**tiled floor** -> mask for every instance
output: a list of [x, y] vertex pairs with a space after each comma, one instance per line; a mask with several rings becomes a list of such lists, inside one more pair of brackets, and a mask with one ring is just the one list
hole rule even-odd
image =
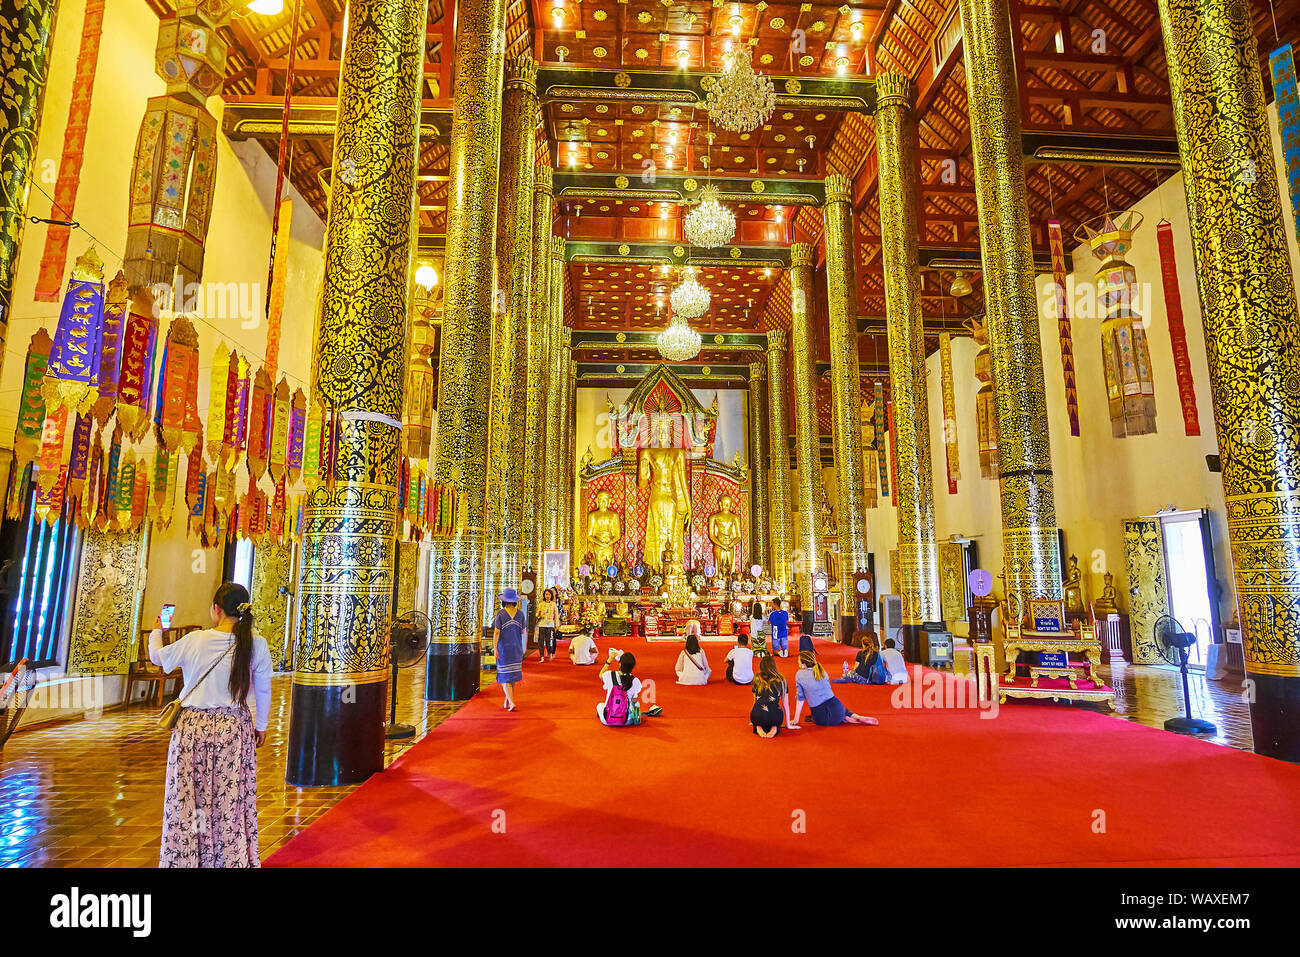
[[[89, 720], [44, 727], [14, 735], [0, 754], [0, 866], [93, 866], [154, 867], [158, 859], [167, 736], [154, 730], [156, 709], [138, 706]], [[267, 744], [259, 752], [259, 800], [260, 850], [265, 857], [340, 800], [352, 787], [303, 789], [283, 783], [290, 683], [286, 674], [273, 679], [273, 707]], [[1167, 717], [1183, 713], [1179, 674], [1171, 669], [1117, 665], [1102, 671], [1117, 692], [1116, 713], [1124, 718], [1159, 728]], [[1252, 748], [1248, 705], [1242, 700], [1240, 679], [1209, 681], [1199, 674], [1191, 679], [1194, 713], [1217, 724], [1218, 732], [1211, 740], [1242, 749]], [[388, 762], [459, 708], [459, 703], [424, 702], [422, 665], [402, 672], [398, 719], [417, 726], [417, 736], [389, 745]]]
[[[155, 867], [158, 861], [168, 735], [155, 730], [157, 708], [138, 705], [128, 709], [108, 712], [99, 718], [46, 726], [15, 734], [0, 753], [0, 866], [78, 866]], [[335, 804], [355, 786], [306, 789], [290, 786], [283, 782], [291, 681], [288, 674], [273, 678], [273, 701], [267, 741], [258, 754], [260, 848], [263, 858]], [[397, 720], [416, 726], [416, 736], [391, 743], [386, 750], [386, 764], [459, 708], [461, 704], [423, 701], [424, 668], [422, 663], [401, 672]]]

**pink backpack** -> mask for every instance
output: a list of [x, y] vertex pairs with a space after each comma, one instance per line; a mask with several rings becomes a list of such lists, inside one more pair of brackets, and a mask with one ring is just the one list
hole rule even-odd
[[611, 688], [608, 694], [605, 706], [605, 723], [610, 726], [626, 726], [629, 722], [631, 707], [629, 692], [622, 686], [620, 673], [616, 672], [611, 674]]

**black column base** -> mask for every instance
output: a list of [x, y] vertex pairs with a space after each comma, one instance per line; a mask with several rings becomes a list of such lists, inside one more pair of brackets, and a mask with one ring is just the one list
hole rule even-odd
[[801, 633], [813, 637], [813, 613], [810, 609], [802, 612], [800, 617]]
[[852, 639], [856, 629], [857, 620], [855, 616], [841, 616], [839, 620], [839, 641], [844, 644], [853, 645]]
[[387, 713], [387, 682], [333, 686], [293, 685], [285, 779], [288, 784], [301, 787], [331, 786], [358, 783], [384, 768], [384, 736]]
[[[905, 661], [913, 664], [922, 663], [922, 637], [921, 632], [925, 626], [915, 623], [906, 623], [901, 626], [903, 644], [902, 651]], [[884, 638], [882, 635], [881, 644], [884, 648]]]
[[1250, 708], [1255, 753], [1300, 764], [1300, 677], [1290, 677], [1247, 673], [1247, 677], [1254, 683], [1254, 700]]
[[460, 701], [469, 699], [480, 690], [481, 676], [481, 660], [478, 648], [441, 648], [431, 645], [427, 659], [425, 699], [431, 701]]

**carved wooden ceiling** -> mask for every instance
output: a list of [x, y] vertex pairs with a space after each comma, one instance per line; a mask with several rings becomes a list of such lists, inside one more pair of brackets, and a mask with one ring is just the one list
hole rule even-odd
[[[705, 111], [688, 103], [639, 102], [607, 80], [617, 74], [657, 71], [664, 83], [719, 69], [724, 52], [740, 43], [751, 51], [756, 70], [804, 81], [872, 76], [887, 68], [913, 76], [917, 89], [921, 244], [949, 263], [922, 270], [923, 307], [930, 332], [959, 331], [961, 318], [983, 311], [958, 0], [855, 0], [844, 5], [710, 0], [509, 0], [506, 39], [509, 54], [531, 51], [545, 70], [566, 69], [608, 91], [610, 96], [549, 96], [543, 103], [538, 150], [560, 174], [642, 176], [650, 163], [659, 175], [721, 176], [797, 183], [818, 181], [832, 170], [850, 176], [854, 183], [859, 325], [865, 340], [882, 329], [883, 303], [873, 126], [868, 114], [813, 107], [779, 107], [769, 124], [746, 134], [711, 131]], [[1155, 0], [1011, 0], [1026, 152], [1117, 138], [1169, 147], [1172, 132], [1164, 56]], [[755, 195], [752, 201], [732, 202], [746, 261], [701, 269], [701, 278], [714, 292], [714, 308], [697, 325], [706, 335], [789, 326], [786, 270], [749, 265], [747, 251], [821, 240], [821, 214], [815, 205], [783, 205]], [[1173, 169], [1039, 160], [1031, 155], [1027, 167], [1028, 204], [1036, 251], [1046, 253], [1045, 223], [1057, 218], [1066, 234], [1106, 208], [1131, 205]], [[228, 117], [265, 121], [252, 134], [275, 156], [290, 42], [292, 0], [273, 18], [244, 13], [227, 30], [232, 45], [225, 88]], [[668, 281], [660, 266], [591, 261], [570, 263], [568, 320], [579, 329], [653, 331], [665, 325]], [[421, 141], [420, 229], [423, 246], [435, 250], [446, 223], [453, 30], [442, 0], [430, 0], [426, 40], [425, 121], [436, 133]], [[573, 242], [681, 245], [683, 208], [675, 203], [587, 196], [559, 198], [556, 232]], [[336, 98], [344, 0], [298, 0], [302, 17], [292, 100], [299, 106], [330, 105]], [[291, 177], [299, 191], [323, 218], [332, 139], [327, 130], [293, 137]], [[1300, 40], [1300, 0], [1251, 0], [1262, 60], [1277, 43]], [[968, 260], [972, 295], [953, 297], [953, 260]], [[165, 0], [149, 0], [161, 17], [171, 14]], [[827, 359], [823, 328], [818, 357]]]

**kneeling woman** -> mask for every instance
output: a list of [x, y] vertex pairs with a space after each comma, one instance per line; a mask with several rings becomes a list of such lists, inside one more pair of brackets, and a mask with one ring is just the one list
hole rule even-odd
[[[264, 745], [269, 714], [272, 664], [266, 640], [253, 634], [253, 617], [246, 588], [236, 583], [224, 583], [216, 592], [210, 612], [213, 628], [190, 633], [165, 647], [159, 626], [149, 636], [149, 659], [166, 673], [181, 667], [184, 685], [180, 697], [182, 709], [170, 739], [166, 775], [160, 867], [259, 867], [256, 748]], [[246, 701], [251, 686], [256, 705], [256, 719], [251, 715]]]
[[865, 725], [877, 725], [877, 719], [852, 713], [837, 699], [832, 691], [829, 678], [819, 662], [814, 651], [802, 650], [798, 656], [800, 668], [796, 674], [796, 704], [793, 722], [797, 724], [806, 700], [810, 708], [810, 718], [816, 725], [833, 726], [845, 723]]
[[783, 713], [785, 727], [796, 731], [799, 726], [790, 719], [787, 685], [772, 656], [763, 656], [752, 684], [754, 699], [750, 719], [755, 734], [764, 738], [776, 737], [781, 729]]

